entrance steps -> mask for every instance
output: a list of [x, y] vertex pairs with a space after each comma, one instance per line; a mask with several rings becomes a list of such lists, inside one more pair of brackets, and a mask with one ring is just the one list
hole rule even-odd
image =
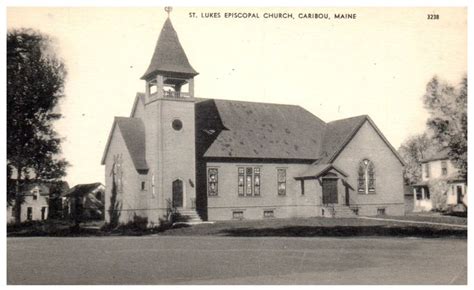
[[201, 218], [195, 209], [177, 209], [177, 211], [179, 214], [176, 221], [177, 223], [181, 223], [194, 224], [203, 223], [202, 219]]
[[358, 216], [356, 208], [352, 208], [348, 206], [342, 205], [327, 205], [322, 207], [322, 217], [326, 217], [347, 218], [353, 218]]

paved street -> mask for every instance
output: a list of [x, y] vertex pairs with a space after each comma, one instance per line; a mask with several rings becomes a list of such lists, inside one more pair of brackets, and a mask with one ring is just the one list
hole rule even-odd
[[367, 238], [267, 238], [171, 236], [167, 237], [143, 237], [35, 238], [7, 238], [7, 272], [9, 284], [467, 284], [467, 239]]

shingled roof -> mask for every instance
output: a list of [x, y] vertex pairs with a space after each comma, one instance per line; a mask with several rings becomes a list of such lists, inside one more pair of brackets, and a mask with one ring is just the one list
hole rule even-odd
[[332, 162], [336, 154], [345, 147], [346, 144], [362, 125], [366, 121], [367, 117], [365, 114], [360, 116], [352, 117], [338, 120], [327, 123], [325, 130], [324, 139], [321, 149], [321, 162]]
[[100, 182], [96, 182], [98, 183], [82, 184], [78, 184], [73, 187], [62, 195], [66, 197], [75, 196], [83, 196], [88, 194], [97, 189], [98, 187], [103, 186]]
[[334, 170], [338, 172], [345, 177], [349, 175], [334, 165], [329, 163], [330, 164], [321, 164], [311, 165], [299, 174], [295, 179], [309, 179], [318, 178], [331, 170]]
[[[224, 129], [218, 133], [217, 137], [204, 154], [205, 157], [265, 158], [292, 159], [301, 159], [316, 160], [319, 156], [325, 124], [323, 121], [299, 106], [222, 100], [214, 99], [213, 103], [208, 101], [198, 103], [196, 111], [198, 119], [200, 112], [206, 111], [206, 107], [215, 105]], [[204, 131], [208, 128], [198, 128]]]
[[104, 154], [102, 160], [102, 164], [105, 164], [105, 160], [111, 140], [111, 137], [114, 130], [115, 126], [118, 126], [136, 170], [148, 170], [149, 168], [146, 161], [146, 154], [145, 131], [145, 127], [141, 118], [115, 117], [114, 122]]
[[156, 72], [169, 72], [194, 76], [198, 74], [190, 64], [186, 55], [179, 41], [178, 36], [169, 18], [165, 21], [158, 40], [149, 66], [145, 73], [141, 79], [147, 79], [152, 74]]
[[[236, 101], [212, 99], [198, 99], [196, 110], [197, 118], [209, 119], [209, 114], [217, 114], [223, 128], [216, 132], [216, 137], [204, 153], [204, 157], [229, 158], [243, 158], [312, 160], [318, 164], [328, 164], [332, 162], [349, 142], [365, 122], [369, 122], [403, 165], [402, 159], [367, 115], [353, 117], [326, 123], [300, 106]], [[199, 123], [205, 124], [197, 130], [205, 131], [211, 129], [215, 131], [220, 126], [214, 127], [207, 120]]]
[[[205, 99], [195, 98], [196, 129], [198, 133], [196, 137], [197, 151], [202, 157], [217, 158], [277, 159], [283, 160], [308, 161], [316, 165], [321, 164], [321, 170], [327, 170], [326, 165], [332, 163], [365, 122], [369, 122], [403, 165], [403, 162], [398, 154], [367, 115], [358, 116], [326, 123], [300, 106], [212, 99]], [[145, 151], [145, 127], [143, 121], [139, 118], [116, 117], [114, 122], [119, 128], [134, 164], [137, 170], [148, 170]], [[105, 155], [108, 149], [107, 145], [102, 164], [105, 162]], [[142, 96], [138, 93], [136, 102]]]

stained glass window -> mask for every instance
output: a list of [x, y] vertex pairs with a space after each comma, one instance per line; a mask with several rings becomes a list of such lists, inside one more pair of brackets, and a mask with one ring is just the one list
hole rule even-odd
[[286, 195], [286, 169], [278, 169], [277, 172], [277, 179], [278, 195]]
[[208, 195], [211, 196], [217, 196], [218, 194], [218, 169], [216, 168], [209, 168], [208, 171]]
[[368, 191], [371, 192], [375, 192], [375, 177], [374, 166], [372, 162], [370, 162], [367, 167], [368, 183]]
[[358, 192], [367, 194], [370, 193], [375, 193], [375, 171], [373, 163], [369, 160], [367, 159], [363, 159], [359, 166], [358, 173]]
[[358, 172], [358, 192], [365, 192], [366, 185], [365, 184], [365, 164], [361, 163], [363, 164], [360, 164]]
[[253, 185], [252, 178], [253, 168], [249, 167], [247, 167], [246, 170], [246, 194], [247, 196], [251, 196], [253, 191]]
[[259, 167], [238, 167], [238, 196], [260, 196], [261, 192], [260, 187], [261, 189], [261, 172]]
[[238, 194], [239, 196], [243, 196], [244, 194], [244, 168], [238, 168]]
[[259, 196], [260, 194], [260, 168], [255, 168], [254, 171], [254, 194], [255, 196]]

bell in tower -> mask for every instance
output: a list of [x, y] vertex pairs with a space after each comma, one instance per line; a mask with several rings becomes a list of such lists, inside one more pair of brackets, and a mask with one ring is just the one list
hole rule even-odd
[[186, 55], [179, 41], [178, 36], [173, 26], [169, 17], [171, 7], [166, 7], [164, 11], [168, 12], [168, 17], [165, 22], [162, 29], [157, 42], [154, 53], [149, 66], [145, 73], [141, 78], [146, 81], [146, 94], [147, 100], [152, 100], [158, 98], [177, 98], [194, 97], [194, 77], [198, 74], [190, 64]]

